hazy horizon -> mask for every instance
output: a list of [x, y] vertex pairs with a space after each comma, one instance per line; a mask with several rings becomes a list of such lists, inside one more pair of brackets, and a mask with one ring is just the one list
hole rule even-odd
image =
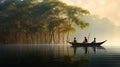
[[[120, 31], [120, 27], [118, 26], [113, 25], [110, 21], [109, 19], [105, 18], [101, 18], [95, 15], [90, 16], [84, 17], [83, 18], [86, 22], [90, 23], [90, 26], [84, 30], [78, 29], [77, 27], [77, 33], [75, 35], [74, 34], [71, 40], [72, 40], [74, 36], [75, 37], [77, 38], [79, 42], [82, 42], [85, 36], [88, 37], [89, 36], [89, 42], [91, 42], [92, 41], [94, 37], [96, 37], [98, 42], [105, 40], [107, 40], [107, 42], [106, 43], [110, 45], [108, 46], [113, 46], [110, 44], [115, 44], [115, 46], [119, 46], [120, 42], [120, 38], [119, 40], [120, 35], [118, 34], [120, 34], [119, 29]], [[88, 35], [90, 34], [90, 36]]]
[[79, 6], [77, 7], [82, 7], [82, 8], [90, 11], [91, 15], [97, 15], [102, 18], [108, 18], [114, 25], [119, 26], [120, 26], [120, 8], [119, 10], [120, 4], [119, 6], [120, 0], [93, 0], [95, 1], [87, 0], [74, 0], [76, 1], [72, 0], [60, 0], [70, 5]]

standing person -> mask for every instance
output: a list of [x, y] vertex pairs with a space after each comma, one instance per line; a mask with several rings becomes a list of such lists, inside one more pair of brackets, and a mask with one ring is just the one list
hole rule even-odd
[[74, 43], [77, 43], [76, 37], [74, 37]]
[[84, 37], [84, 39], [83, 43], [87, 43], [88, 41], [86, 37]]

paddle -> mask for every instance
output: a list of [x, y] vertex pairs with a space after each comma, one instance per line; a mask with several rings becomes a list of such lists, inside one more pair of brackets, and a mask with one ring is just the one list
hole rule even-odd
[[89, 42], [90, 34], [89, 32], [88, 38], [88, 42]]

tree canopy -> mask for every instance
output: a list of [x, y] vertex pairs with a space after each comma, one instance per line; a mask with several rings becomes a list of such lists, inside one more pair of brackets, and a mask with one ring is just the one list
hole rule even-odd
[[85, 16], [90, 14], [89, 11], [83, 9], [79, 7], [68, 5], [67, 4], [62, 2], [58, 0], [26, 0], [1, 0], [0, 3], [0, 33], [7, 33], [12, 30], [16, 31], [17, 32], [29, 33], [42, 32], [59, 33], [56, 31], [62, 32], [66, 30], [67, 31], [73, 30], [75, 25], [82, 29], [88, 26], [89, 26], [89, 24], [81, 19], [82, 16]]

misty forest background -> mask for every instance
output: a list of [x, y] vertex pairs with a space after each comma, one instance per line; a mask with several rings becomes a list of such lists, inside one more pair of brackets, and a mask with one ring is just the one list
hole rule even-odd
[[67, 4], [62, 2], [59, 0], [23, 0], [0, 0], [0, 43], [7, 44], [38, 44], [55, 43], [63, 43], [67, 40], [69, 40], [71, 34], [75, 33], [76, 31], [76, 29], [80, 28], [80, 30], [81, 30], [89, 26], [89, 23], [85, 22], [81, 17], [90, 15], [89, 11], [83, 9], [79, 7], [68, 5]]

